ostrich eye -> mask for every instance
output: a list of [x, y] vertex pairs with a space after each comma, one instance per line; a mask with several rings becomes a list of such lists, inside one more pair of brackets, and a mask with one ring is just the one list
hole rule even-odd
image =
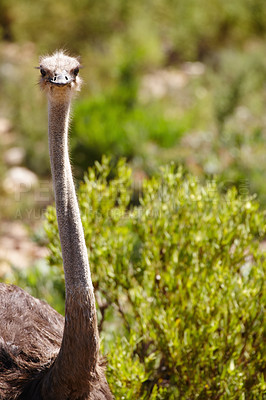
[[44, 69], [40, 69], [40, 72], [43, 77], [46, 75], [46, 71]]
[[77, 76], [79, 72], [79, 67], [78, 67], [74, 69], [73, 72], [74, 75]]

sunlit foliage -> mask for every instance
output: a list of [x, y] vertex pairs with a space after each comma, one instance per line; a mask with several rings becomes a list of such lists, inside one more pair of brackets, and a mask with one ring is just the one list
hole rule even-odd
[[[99, 309], [99, 320], [104, 347], [108, 353], [108, 378], [115, 397], [122, 399], [261, 399], [265, 388], [263, 373], [263, 293], [265, 266], [265, 256], [259, 247], [266, 234], [265, 215], [258, 210], [258, 205], [253, 198], [239, 195], [234, 188], [221, 196], [214, 180], [202, 184], [195, 178], [172, 166], [164, 167], [159, 174], [144, 183], [140, 190], [140, 204], [132, 207], [130, 202], [132, 191], [131, 171], [122, 160], [114, 170], [105, 158], [102, 164], [98, 164], [85, 175], [85, 179], [79, 190], [79, 202]], [[50, 264], [63, 273], [54, 207], [48, 210], [46, 228], [50, 243]]]

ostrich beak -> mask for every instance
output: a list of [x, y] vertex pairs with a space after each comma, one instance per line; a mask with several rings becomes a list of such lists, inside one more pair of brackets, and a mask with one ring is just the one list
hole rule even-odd
[[57, 74], [52, 77], [54, 78], [50, 78], [49, 82], [58, 86], [63, 86], [68, 84], [72, 82], [73, 79], [69, 75], [65, 73], [66, 74]]

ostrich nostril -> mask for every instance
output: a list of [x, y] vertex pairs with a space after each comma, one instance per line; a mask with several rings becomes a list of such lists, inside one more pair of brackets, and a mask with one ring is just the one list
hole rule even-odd
[[54, 81], [56, 81], [56, 75], [54, 78]]
[[69, 77], [65, 76], [65, 79], [68, 80], [68, 78]]

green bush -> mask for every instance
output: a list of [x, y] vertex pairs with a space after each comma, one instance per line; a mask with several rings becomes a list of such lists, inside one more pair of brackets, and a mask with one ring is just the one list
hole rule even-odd
[[100, 160], [103, 154], [113, 155], [117, 159], [123, 156], [129, 159], [143, 154], [148, 143], [153, 143], [161, 147], [167, 148], [177, 144], [180, 138], [189, 127], [189, 121], [181, 121], [174, 118], [165, 117], [162, 111], [155, 105], [145, 106], [135, 103], [128, 105], [123, 96], [123, 87], [121, 87], [115, 95], [106, 94], [106, 96], [98, 97], [90, 99], [85, 99], [77, 103], [74, 114], [72, 126], [72, 148], [74, 160], [74, 164], [78, 166], [83, 170], [88, 167], [90, 161]]
[[[265, 257], [259, 246], [266, 234], [265, 218], [254, 199], [237, 193], [234, 188], [221, 195], [214, 181], [202, 184], [195, 178], [172, 166], [162, 169], [159, 174], [143, 184], [141, 190], [140, 205], [133, 207], [130, 202], [132, 189], [131, 172], [124, 161], [119, 161], [116, 170], [111, 169], [109, 161], [103, 158], [103, 162], [88, 171], [78, 193], [82, 218], [99, 309], [99, 320], [104, 347], [108, 354], [108, 379], [116, 399], [262, 399], [265, 386], [263, 375], [263, 276], [266, 264]], [[56, 220], [55, 209], [50, 207], [47, 214], [46, 230], [50, 241], [50, 264], [54, 267], [62, 265]]]

